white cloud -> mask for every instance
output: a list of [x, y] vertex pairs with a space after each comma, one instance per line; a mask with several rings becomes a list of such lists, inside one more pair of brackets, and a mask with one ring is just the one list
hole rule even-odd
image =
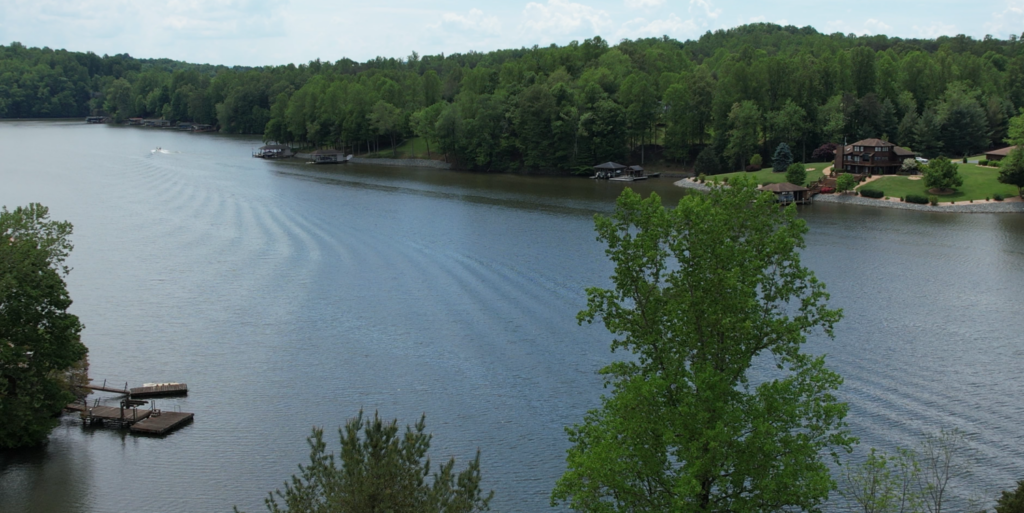
[[830, 33], [840, 32], [844, 34], [848, 34], [852, 33], [858, 35], [888, 34], [892, 36], [892, 27], [879, 20], [871, 18], [866, 20], [860, 28], [850, 24], [848, 20], [836, 20], [825, 23], [826, 30], [823, 32]]
[[888, 33], [892, 27], [883, 22], [879, 20], [873, 19], [868, 19], [864, 24], [865, 29], [867, 33], [874, 34], [881, 34]]
[[526, 5], [523, 14], [524, 19], [523, 28], [529, 31], [558, 34], [562, 35], [576, 33], [589, 27], [592, 32], [597, 33], [611, 26], [611, 18], [607, 12], [588, 6], [563, 0], [548, 0], [547, 5], [531, 2]]
[[693, 13], [695, 7], [704, 11], [706, 17], [713, 19], [717, 19], [722, 12], [722, 9], [714, 9], [709, 0], [690, 0], [689, 8], [689, 12]]
[[621, 38], [656, 37], [667, 35], [678, 38], [695, 35], [700, 29], [694, 20], [683, 20], [673, 13], [667, 17], [650, 21], [643, 18], [637, 18], [624, 23], [617, 36]]
[[464, 15], [453, 13], [445, 13], [442, 17], [442, 21], [434, 27], [442, 27], [447, 30], [462, 31], [484, 34], [500, 34], [501, 30], [501, 24], [499, 20], [496, 16], [485, 16], [483, 11], [474, 8], [469, 11], [468, 15]]
[[992, 13], [992, 21], [984, 24], [985, 30], [994, 35], [1003, 35], [1016, 34], [1024, 24], [1024, 0], [1006, 0], [1004, 10]]
[[915, 36], [925, 38], [934, 38], [945, 35], [948, 36], [956, 35], [956, 29], [955, 25], [942, 23], [943, 22], [936, 22], [932, 24], [924, 27], [916, 25], [912, 26]]
[[634, 9], [647, 9], [657, 7], [663, 5], [665, 2], [665, 0], [625, 0], [625, 4], [627, 8]]

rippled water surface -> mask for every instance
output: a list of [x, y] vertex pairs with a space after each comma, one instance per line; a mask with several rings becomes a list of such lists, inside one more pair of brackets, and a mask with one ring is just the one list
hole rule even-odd
[[[545, 511], [554, 480], [564, 471], [565, 425], [578, 421], [602, 393], [596, 370], [611, 359], [608, 335], [597, 327], [577, 327], [574, 317], [584, 305], [584, 287], [605, 284], [611, 269], [593, 236], [592, 214], [610, 211], [621, 184], [578, 179], [492, 175], [357, 165], [325, 167], [250, 159], [256, 139], [82, 124], [77, 122], [0, 122], [0, 203], [11, 207], [37, 201], [76, 225], [69, 288], [90, 350], [91, 376], [114, 383], [188, 382], [188, 398], [159, 400], [158, 407], [196, 412], [196, 422], [164, 438], [129, 436], [110, 429], [86, 429], [67, 416], [44, 449], [0, 454], [0, 511], [123, 512], [129, 502], [144, 501], [147, 511], [260, 511], [266, 492], [278, 487], [309, 455], [304, 439], [312, 425], [338, 427], [362, 408], [410, 424], [425, 412], [435, 461], [453, 456], [464, 463], [480, 447], [486, 487], [496, 490], [495, 508], [504, 511]], [[846, 378], [843, 397], [851, 403], [850, 424], [865, 446], [911, 445], [923, 430], [958, 427], [968, 432], [979, 462], [964, 492], [992, 496], [1024, 476], [1023, 338], [1020, 325], [1024, 283], [1024, 216], [931, 214], [819, 203], [802, 211], [810, 226], [804, 260], [824, 281], [846, 315], [833, 340], [813, 339], [808, 349], [830, 354], [830, 364]], [[641, 184], [674, 202], [683, 194], [664, 179]]]

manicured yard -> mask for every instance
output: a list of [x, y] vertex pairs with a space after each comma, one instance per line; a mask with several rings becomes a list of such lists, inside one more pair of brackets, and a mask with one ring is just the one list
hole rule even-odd
[[[744, 176], [748, 178], [753, 179], [756, 184], [775, 183], [785, 182], [785, 172], [775, 173], [770, 166], [755, 172], [742, 172], [744, 171], [709, 176], [708, 179], [715, 179], [720, 181], [726, 178], [731, 178], [735, 176]], [[813, 168], [814, 171], [807, 171], [807, 183], [814, 182], [823, 176], [821, 171], [832, 164], [831, 162], [822, 162], [820, 163], [810, 163], [805, 165], [806, 168]]]
[[[1006, 197], [1012, 197], [1018, 194], [1017, 187], [999, 183], [997, 179], [999, 171], [998, 169], [982, 167], [974, 164], [958, 164], [958, 170], [964, 181], [963, 186], [951, 194], [938, 196], [940, 202], [979, 200], [990, 198], [995, 194], [1000, 194]], [[906, 176], [885, 176], [869, 183], [861, 185], [858, 189], [864, 188], [883, 191], [886, 196], [893, 197], [904, 197], [909, 194], [928, 195], [923, 179], [913, 180]]]

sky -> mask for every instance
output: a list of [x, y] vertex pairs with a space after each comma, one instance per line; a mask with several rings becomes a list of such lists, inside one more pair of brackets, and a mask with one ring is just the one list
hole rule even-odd
[[808, 0], [569, 0], [503, 1], [439, 0], [429, 1], [383, 0], [0, 0], [0, 45], [16, 41], [25, 45], [109, 54], [126, 53], [139, 58], [168, 58], [197, 63], [258, 66], [347, 58], [362, 62], [378, 56], [405, 58], [415, 51], [423, 56], [567, 43], [599, 35], [612, 43], [625, 39], [667, 36], [680, 40], [695, 39], [709, 30], [725, 29], [752, 22], [771, 22], [783, 25], [811, 26], [823, 33], [883, 34], [907, 38], [965, 34], [979, 39], [987, 34], [1003, 39], [1024, 33], [1024, 0], [966, 0], [821, 2]]

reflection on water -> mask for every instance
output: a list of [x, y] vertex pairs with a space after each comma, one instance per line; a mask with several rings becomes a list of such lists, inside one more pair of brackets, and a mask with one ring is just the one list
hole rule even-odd
[[[160, 401], [159, 407], [196, 412], [196, 422], [165, 438], [139, 437], [83, 427], [69, 416], [42, 450], [0, 456], [0, 511], [122, 511], [126, 496], [143, 497], [161, 511], [261, 510], [264, 493], [279, 486], [309, 454], [304, 439], [312, 425], [339, 426], [362, 408], [412, 423], [423, 412], [434, 435], [433, 458], [467, 460], [480, 447], [486, 487], [495, 489], [497, 510], [547, 510], [547, 495], [564, 467], [565, 425], [579, 421], [602, 391], [596, 369], [610, 360], [607, 333], [574, 323], [587, 286], [606, 284], [611, 268], [593, 233], [592, 214], [610, 211], [624, 184], [584, 179], [483, 174], [353, 165], [326, 167], [251, 159], [251, 138], [66, 123], [0, 122], [0, 149], [8, 158], [0, 169], [0, 204], [45, 203], [54, 217], [75, 223], [70, 291], [85, 325], [93, 376], [114, 382], [183, 381], [191, 387], [188, 398]], [[968, 491], [992, 496], [1024, 475], [1019, 362], [1024, 350], [1016, 325], [1024, 282], [1024, 223], [1015, 215], [942, 215], [819, 203], [800, 211], [810, 226], [804, 260], [828, 285], [833, 303], [846, 311], [834, 341], [812, 339], [809, 349], [830, 354], [830, 364], [844, 376], [851, 426], [867, 446], [910, 445], [922, 430], [956, 426], [970, 432], [980, 460]], [[686, 193], [662, 179], [633, 184], [644, 193], [656, 191], [671, 205]], [[42, 160], [58, 140], [67, 159]]]

